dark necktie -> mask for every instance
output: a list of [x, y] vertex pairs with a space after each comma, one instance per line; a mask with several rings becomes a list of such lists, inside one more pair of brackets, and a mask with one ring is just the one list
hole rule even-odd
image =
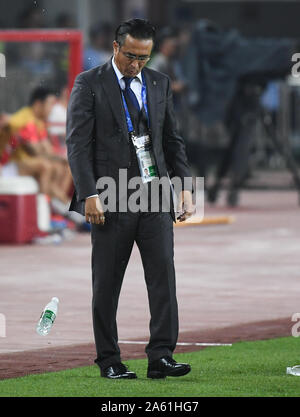
[[125, 83], [125, 89], [123, 90], [126, 101], [130, 100], [131, 102], [138, 111], [139, 113], [140, 109], [139, 103], [133, 91], [130, 87], [131, 81], [135, 78], [123, 77], [123, 79]]

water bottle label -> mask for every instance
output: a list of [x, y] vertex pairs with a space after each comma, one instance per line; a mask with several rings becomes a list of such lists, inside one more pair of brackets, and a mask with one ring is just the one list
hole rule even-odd
[[46, 310], [44, 314], [44, 317], [50, 319], [52, 322], [53, 323], [56, 317], [55, 313], [54, 312], [50, 310]]

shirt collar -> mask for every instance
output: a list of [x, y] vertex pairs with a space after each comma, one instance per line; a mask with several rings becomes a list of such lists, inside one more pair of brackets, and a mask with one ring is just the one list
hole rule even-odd
[[[112, 65], [115, 72], [119, 81], [125, 76], [120, 72], [120, 71], [117, 66], [115, 62], [114, 55], [112, 58]], [[142, 85], [142, 76], [140, 71], [136, 76], [135, 78], [137, 78], [141, 83]]]

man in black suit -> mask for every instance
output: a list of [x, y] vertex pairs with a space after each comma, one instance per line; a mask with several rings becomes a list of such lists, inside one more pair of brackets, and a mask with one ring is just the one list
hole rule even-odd
[[[150, 57], [153, 45], [155, 30], [149, 21], [134, 19], [121, 24], [117, 29], [113, 46], [114, 54], [111, 60], [104, 65], [79, 74], [75, 82], [69, 101], [67, 121], [67, 137], [68, 157], [74, 181], [75, 190], [70, 209], [85, 215], [87, 221], [91, 223], [93, 299], [92, 303], [94, 332], [97, 355], [95, 362], [100, 368], [101, 376], [115, 379], [124, 378], [136, 378], [136, 374], [132, 372], [121, 362], [116, 320], [118, 300], [124, 274], [134, 242], [138, 244], [143, 264], [151, 314], [149, 342], [145, 350], [148, 357], [148, 378], [186, 375], [190, 370], [190, 365], [177, 363], [172, 357], [178, 338], [178, 316], [173, 255], [173, 223], [176, 219], [172, 203], [168, 212], [162, 209], [164, 191], [160, 193], [159, 210], [149, 211], [151, 200], [150, 180], [155, 180], [172, 175], [183, 179], [191, 176], [183, 141], [176, 129], [169, 78], [163, 74], [144, 67]], [[142, 186], [146, 194], [146, 210], [120, 209], [125, 200], [120, 192], [125, 172], [127, 184], [133, 178], [143, 179]], [[117, 191], [117, 210], [106, 210], [96, 181], [104, 177], [114, 178]], [[183, 188], [179, 194], [180, 222], [193, 214], [192, 190]], [[133, 190], [127, 190], [131, 197]]]

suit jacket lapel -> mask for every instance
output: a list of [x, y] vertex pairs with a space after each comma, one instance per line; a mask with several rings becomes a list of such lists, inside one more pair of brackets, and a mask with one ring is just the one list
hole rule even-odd
[[[99, 75], [101, 79], [101, 84], [106, 93], [108, 99], [110, 103], [113, 114], [127, 141], [128, 141], [128, 132], [125, 113], [123, 106], [119, 84], [113, 68], [110, 61], [103, 65], [99, 71]], [[147, 101], [150, 123], [150, 128], [152, 132], [152, 141], [155, 137], [157, 114], [157, 108], [156, 104], [157, 98], [157, 86], [156, 81], [148, 70], [144, 67], [143, 72], [144, 72], [147, 90]]]
[[145, 76], [147, 91], [147, 102], [149, 114], [150, 123], [150, 127], [152, 132], [152, 140], [154, 139], [155, 141], [155, 134], [157, 123], [156, 124], [157, 116], [157, 108], [156, 104], [157, 100], [157, 86], [156, 81], [153, 77], [151, 73], [146, 69], [148, 68], [144, 68], [143, 71]]
[[101, 68], [99, 72], [100, 72], [101, 84], [106, 93], [109, 102], [116, 121], [121, 129], [127, 141], [128, 141], [128, 131], [127, 127], [125, 114], [123, 106], [119, 84], [113, 68], [110, 60]]

